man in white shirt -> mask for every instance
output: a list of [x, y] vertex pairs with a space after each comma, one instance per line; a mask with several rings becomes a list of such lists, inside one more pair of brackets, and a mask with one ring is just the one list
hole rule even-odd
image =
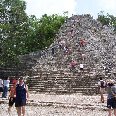
[[4, 79], [3, 82], [3, 91], [2, 98], [7, 98], [7, 96], [9, 85], [10, 81], [8, 77]]
[[0, 79], [0, 97], [3, 91], [3, 81], [4, 80]]

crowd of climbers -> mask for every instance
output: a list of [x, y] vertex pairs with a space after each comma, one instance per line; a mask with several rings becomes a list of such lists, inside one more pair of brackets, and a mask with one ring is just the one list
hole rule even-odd
[[[23, 77], [17, 78], [19, 79], [14, 79], [10, 82], [9, 78], [7, 77], [8, 78], [4, 78], [4, 80], [0, 79], [0, 93], [2, 98], [8, 98], [9, 100], [8, 107], [9, 105], [8, 110], [8, 112], [10, 116], [12, 106], [13, 106], [14, 103], [17, 111], [18, 116], [25, 116], [25, 109], [26, 103], [29, 97], [28, 87], [24, 81]], [[9, 84], [11, 83], [11, 85], [9, 88]]]
[[[70, 47], [68, 47], [67, 42], [66, 44], [65, 40], [61, 40], [60, 42], [59, 40], [59, 45], [60, 51], [61, 49], [64, 53], [64, 55], [70, 55], [71, 51]], [[71, 61], [69, 63], [69, 67], [71, 71], [75, 70], [78, 64], [80, 67], [81, 72], [82, 71], [84, 67], [84, 64], [83, 63], [79, 64], [77, 62], [75, 59], [71, 59]], [[80, 47], [84, 47], [86, 44], [86, 43], [84, 39], [80, 39], [79, 44]], [[86, 56], [84, 55], [86, 54], [82, 54], [80, 51], [81, 56], [81, 60], [84, 61]]]
[[[35, 70], [37, 65], [38, 68], [39, 66], [41, 70], [45, 69], [48, 70], [48, 69], [52, 70], [51, 65], [54, 65], [52, 61], [55, 61], [56, 63], [55, 67], [58, 69], [62, 68], [63, 70], [64, 68], [67, 70], [69, 66], [70, 69], [69, 61], [70, 63], [73, 59], [74, 60], [78, 63], [75, 67], [76, 67], [78, 71], [79, 69], [80, 64], [84, 64], [84, 69], [86, 64], [87, 64], [86, 69], [89, 68], [92, 70], [91, 64], [95, 69], [99, 68], [102, 74], [103, 72], [104, 74], [104, 70], [108, 69], [110, 71], [114, 68], [115, 64], [115, 57], [113, 60], [113, 56], [115, 56], [115, 49], [114, 44], [115, 37], [113, 33], [109, 27], [106, 31], [105, 26], [102, 26], [98, 21], [94, 20], [93, 19], [90, 15], [84, 15], [78, 16], [74, 15], [70, 18], [68, 18], [64, 24], [65, 25], [62, 25], [60, 30], [56, 37], [54, 42], [48, 49], [44, 50], [41, 51], [40, 56], [37, 64], [34, 68]], [[80, 56], [83, 61], [84, 62], [79, 62], [82, 61], [78, 58], [80, 58]], [[106, 69], [103, 69], [104, 66], [106, 66]], [[66, 65], [61, 65], [63, 64], [68, 64]], [[64, 59], [61, 57], [65, 57]], [[61, 60], [58, 59], [62, 58], [61, 59]], [[112, 66], [111, 67], [111, 68], [108, 67]], [[58, 57], [53, 57], [56, 56]]]

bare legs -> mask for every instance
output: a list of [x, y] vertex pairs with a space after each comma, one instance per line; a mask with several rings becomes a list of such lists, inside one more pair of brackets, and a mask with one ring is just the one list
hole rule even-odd
[[23, 107], [16, 107], [17, 112], [18, 116], [22, 116], [21, 115], [22, 112], [23, 116], [25, 116], [25, 106], [21, 106]]
[[[110, 109], [109, 107], [108, 112], [108, 116], [112, 116], [112, 109]], [[116, 109], [113, 109], [114, 111], [114, 116], [116, 116]]]
[[11, 112], [11, 107], [13, 106], [9, 106], [8, 111], [9, 112]]
[[18, 116], [21, 116], [21, 107], [16, 107], [17, 112]]
[[103, 93], [100, 93], [101, 97], [101, 102], [104, 103], [104, 98]]
[[9, 106], [8, 111], [9, 115], [11, 115], [11, 110], [12, 106]]
[[112, 109], [108, 109], [108, 116], [111, 116], [112, 112]]
[[23, 116], [25, 116], [25, 106], [22, 106], [22, 112]]
[[114, 116], [116, 116], [116, 109], [114, 109]]

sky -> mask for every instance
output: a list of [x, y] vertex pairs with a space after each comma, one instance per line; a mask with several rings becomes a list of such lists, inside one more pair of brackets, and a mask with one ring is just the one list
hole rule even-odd
[[25, 0], [27, 4], [27, 8], [26, 11], [28, 15], [34, 15], [38, 18], [39, 18], [43, 15], [46, 14], [50, 15], [55, 14], [63, 15], [64, 12], [68, 11], [68, 14], [69, 18], [72, 14], [76, 15], [81, 14], [92, 14], [90, 15], [94, 17], [92, 18], [97, 18], [99, 12], [100, 14], [100, 11], [104, 11], [105, 14], [108, 13], [112, 15], [116, 16], [116, 0]]

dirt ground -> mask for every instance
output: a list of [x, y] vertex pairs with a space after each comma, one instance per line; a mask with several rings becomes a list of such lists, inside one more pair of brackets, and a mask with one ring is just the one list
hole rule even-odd
[[[26, 116], [107, 116], [108, 114], [106, 106], [106, 95], [104, 95], [105, 97], [105, 103], [100, 103], [100, 96], [98, 95], [89, 96], [80, 94], [78, 93], [74, 94], [70, 94], [58, 95], [50, 93], [51, 94], [45, 93], [31, 93], [26, 108]], [[2, 101], [0, 105], [0, 116], [17, 116], [16, 110], [14, 106], [13, 107], [10, 115], [9, 115], [7, 110], [8, 108], [8, 99], [4, 100], [0, 98], [1, 102]]]

